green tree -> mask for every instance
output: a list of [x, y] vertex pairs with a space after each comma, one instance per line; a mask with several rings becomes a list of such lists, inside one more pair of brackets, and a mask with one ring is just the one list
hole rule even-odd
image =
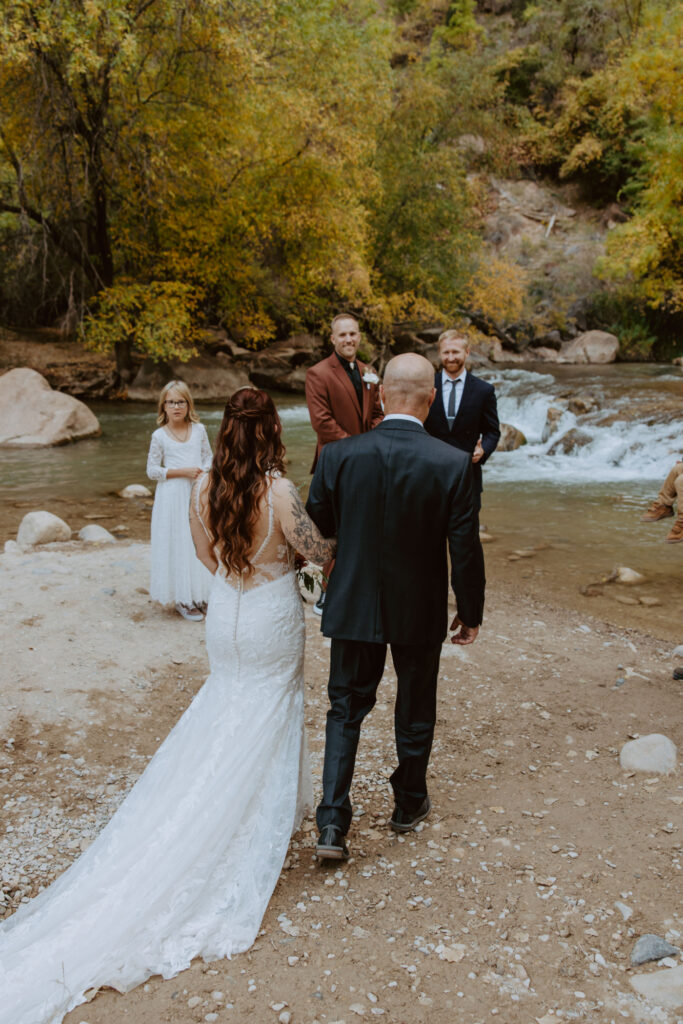
[[[159, 309], [159, 287], [163, 284], [175, 310], [185, 300], [185, 314], [220, 318], [253, 345], [268, 339], [289, 316], [313, 317], [330, 295], [354, 295], [367, 277], [365, 195], [372, 190], [375, 129], [389, 103], [388, 25], [365, 0], [340, 5], [330, 0], [236, 0], [228, 5], [188, 0], [88, 0], [56, 9], [50, 0], [9, 0], [0, 22], [0, 210], [15, 220], [4, 223], [7, 238], [33, 224], [53, 262], [71, 267], [79, 313], [88, 306], [87, 332], [97, 346], [113, 340], [123, 380], [130, 376], [130, 344], [153, 345], [148, 330], [128, 331], [130, 310]], [[170, 330], [161, 332], [177, 356], [190, 349]], [[122, 330], [117, 337], [115, 312], [118, 308]], [[25, 257], [35, 260], [37, 245]], [[145, 300], [139, 286], [151, 289]]]

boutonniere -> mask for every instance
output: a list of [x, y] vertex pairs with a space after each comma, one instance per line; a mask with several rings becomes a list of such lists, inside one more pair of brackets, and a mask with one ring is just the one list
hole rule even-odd
[[366, 386], [369, 391], [370, 386], [379, 384], [380, 379], [377, 374], [371, 371], [366, 370], [363, 375], [362, 380], [366, 385]]

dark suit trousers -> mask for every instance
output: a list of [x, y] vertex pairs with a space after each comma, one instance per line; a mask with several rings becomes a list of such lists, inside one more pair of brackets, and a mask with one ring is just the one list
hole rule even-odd
[[[352, 809], [349, 796], [362, 721], [375, 704], [377, 690], [385, 665], [387, 644], [332, 639], [328, 690], [330, 705], [327, 717], [322, 799], [317, 810], [317, 822], [319, 829], [332, 823], [346, 833], [351, 823]], [[436, 690], [441, 648], [441, 643], [426, 645], [390, 645], [398, 682], [394, 719], [398, 766], [390, 779], [397, 805], [409, 812], [416, 810], [427, 796], [426, 773], [432, 745], [436, 714]]]

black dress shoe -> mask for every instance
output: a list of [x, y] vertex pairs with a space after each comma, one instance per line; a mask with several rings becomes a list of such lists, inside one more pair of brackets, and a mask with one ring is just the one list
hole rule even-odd
[[349, 857], [349, 852], [342, 833], [338, 827], [331, 825], [322, 827], [316, 848], [316, 856], [321, 859], [347, 860]]
[[431, 803], [428, 795], [417, 810], [413, 812], [408, 812], [403, 810], [397, 805], [395, 805], [393, 814], [389, 823], [392, 830], [399, 833], [406, 832], [411, 830], [428, 815], [431, 809]]

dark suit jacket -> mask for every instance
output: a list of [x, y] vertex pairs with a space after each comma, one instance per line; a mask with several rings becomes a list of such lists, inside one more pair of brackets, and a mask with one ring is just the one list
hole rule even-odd
[[435, 374], [436, 395], [425, 423], [425, 429], [433, 436], [471, 455], [481, 435], [484, 452], [482, 459], [473, 466], [476, 493], [482, 492], [482, 476], [481, 467], [496, 448], [500, 437], [500, 432], [495, 391], [492, 385], [468, 372], [465, 379], [461, 400], [453, 426], [450, 431], [443, 402], [442, 385], [443, 370]]
[[321, 626], [325, 635], [339, 639], [410, 644], [441, 644], [447, 633], [448, 574], [446, 552], [448, 541], [452, 563], [452, 583], [461, 620], [470, 627], [482, 622], [485, 583], [483, 557], [473, 510], [472, 469], [469, 457], [429, 436], [420, 424], [405, 420], [386, 420], [370, 432], [323, 448], [310, 488], [306, 510], [326, 537], [337, 535], [336, 565], [328, 583]]
[[[380, 422], [383, 416], [379, 399], [378, 384], [363, 384], [363, 400], [361, 409], [354, 386], [334, 351], [330, 356], [311, 367], [307, 372], [305, 386], [307, 404], [312, 425], [318, 437], [316, 451], [311, 472], [315, 469], [322, 448], [327, 443], [366, 432]], [[356, 360], [361, 377], [368, 368], [361, 360]]]

